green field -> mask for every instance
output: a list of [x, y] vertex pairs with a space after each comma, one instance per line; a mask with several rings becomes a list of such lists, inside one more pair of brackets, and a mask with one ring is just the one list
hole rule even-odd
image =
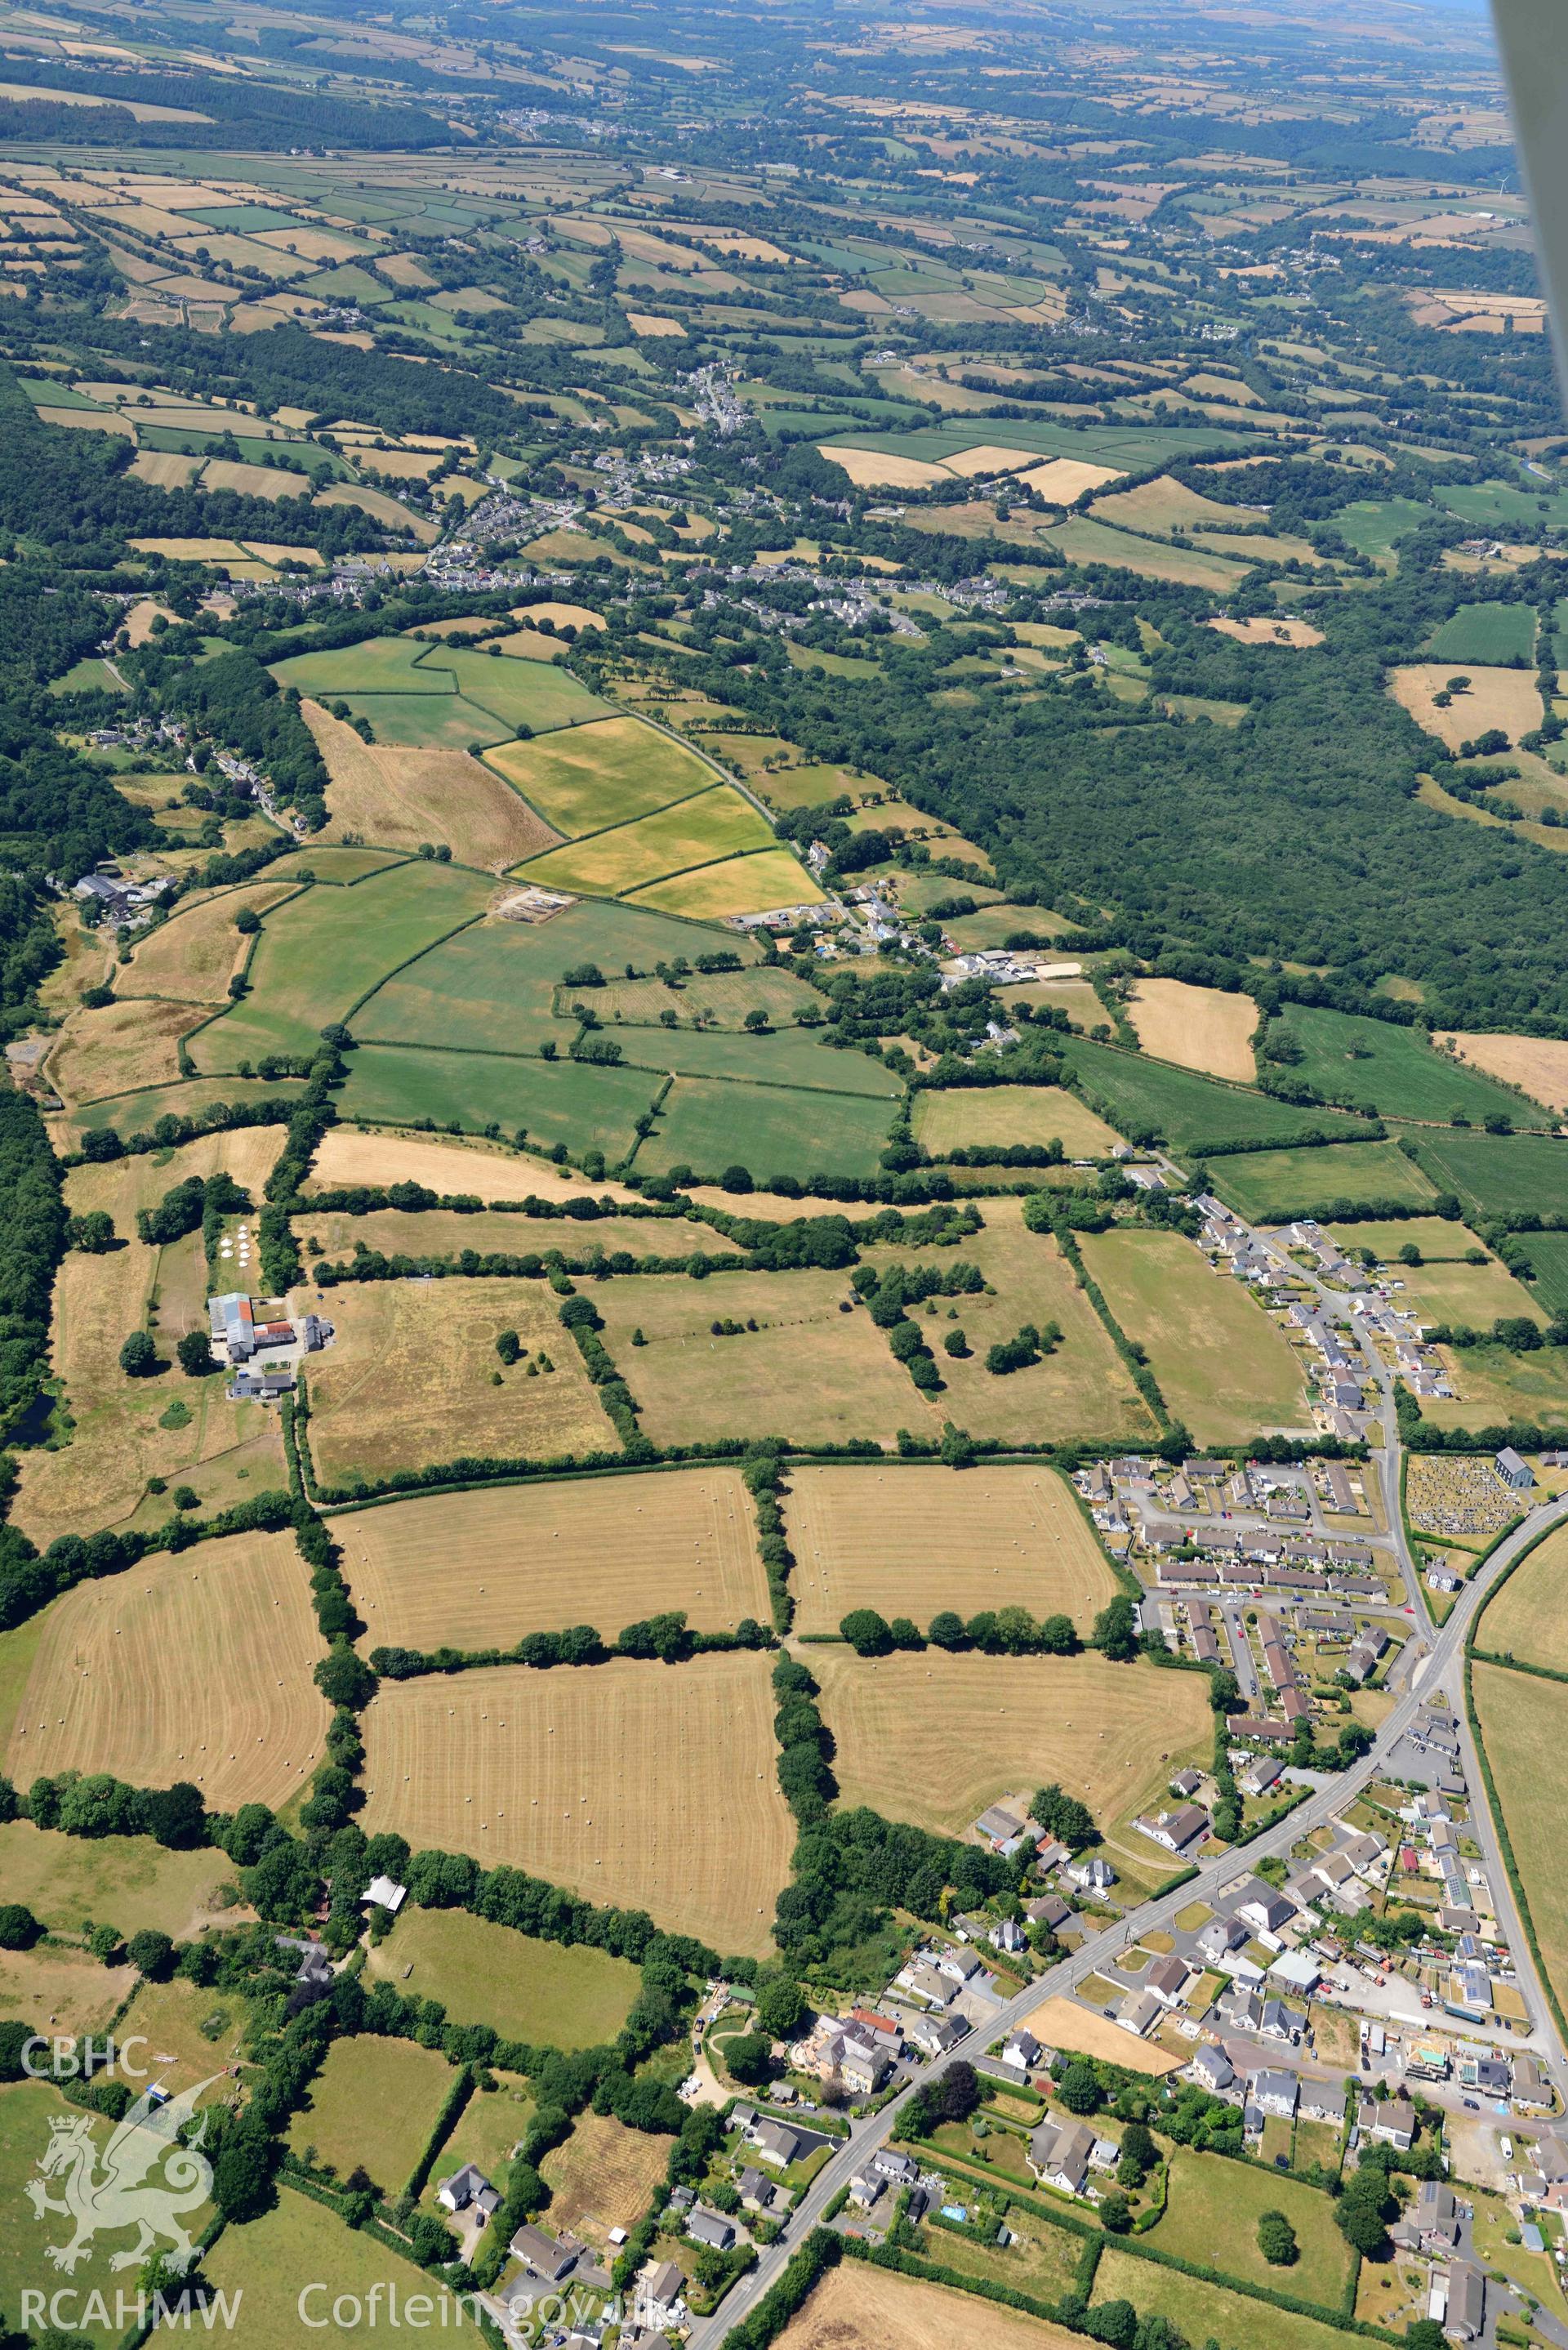
[[62, 695], [87, 692], [122, 694], [127, 689], [100, 658], [88, 657], [76, 661], [67, 671], [52, 680], [49, 688], [51, 693]]
[[680, 1026], [691, 1026], [698, 1020], [724, 1031], [741, 1031], [748, 1012], [761, 1008], [777, 1027], [789, 1027], [802, 1010], [821, 1008], [821, 1000], [815, 991], [784, 967], [770, 966], [710, 973], [694, 971], [668, 983], [658, 978], [626, 980], [606, 972], [607, 985], [590, 990], [562, 990], [561, 1001], [565, 1009], [579, 1000], [590, 1004], [606, 1025], [618, 1029], [622, 1024], [658, 1027], [664, 1014], [672, 1012]]
[[404, 1985], [403, 1996], [438, 2000], [457, 2024], [489, 2023], [505, 2039], [566, 2051], [613, 2042], [639, 1991], [639, 1972], [628, 1962], [595, 1949], [545, 1942], [457, 1910], [409, 1909], [371, 1956], [371, 1973]]
[[[318, 2327], [378, 2342], [389, 2326], [389, 2287], [402, 2311], [411, 2296], [430, 2295], [431, 2306], [420, 2317], [421, 2325], [470, 2328], [470, 2307], [386, 2244], [365, 2233], [349, 2230], [335, 2212], [286, 2186], [273, 2209], [246, 2226], [229, 2225], [202, 2267], [214, 2292], [228, 2294], [234, 2322], [219, 2334], [230, 2350], [294, 2350], [324, 2337]], [[378, 2284], [382, 2289], [373, 2314], [369, 2297]]]
[[[659, 1081], [649, 1071], [470, 1052], [446, 1052], [431, 1047], [367, 1045], [348, 1055], [348, 1077], [337, 1099], [340, 1115], [350, 1119], [405, 1126], [429, 1122], [478, 1134], [497, 1124], [508, 1138], [525, 1128], [533, 1148], [548, 1150], [560, 1142], [575, 1154], [598, 1148], [612, 1163], [622, 1159], [633, 1145], [635, 1119], [649, 1106]], [[794, 1094], [777, 1097], [793, 1102], [805, 1097]]]
[[1554, 482], [1542, 481], [1531, 484], [1499, 480], [1450, 487], [1440, 492], [1440, 504], [1460, 520], [1484, 528], [1504, 528], [1522, 523], [1540, 524], [1560, 528], [1568, 519], [1568, 498]]
[[345, 2178], [361, 2165], [389, 2199], [400, 2192], [423, 2149], [452, 2085], [452, 2070], [443, 2056], [411, 2041], [363, 2034], [334, 2040], [312, 2080], [304, 2105], [291, 2118], [286, 2143], [302, 2158], [313, 2148], [315, 2165]]
[[510, 743], [489, 754], [488, 761], [556, 830], [570, 837], [628, 823], [710, 787], [714, 780], [713, 770], [692, 751], [633, 716], [626, 715], [597, 720], [556, 739]]
[[1434, 1049], [1420, 1028], [1294, 1004], [1286, 1006], [1270, 1033], [1284, 1032], [1302, 1051], [1291, 1072], [1327, 1097], [1375, 1115], [1445, 1124], [1461, 1117], [1479, 1126], [1492, 1114], [1510, 1118], [1516, 1127], [1550, 1128], [1555, 1116], [1459, 1061]]
[[1418, 1215], [1400, 1220], [1345, 1221], [1327, 1224], [1328, 1234], [1345, 1250], [1357, 1248], [1371, 1252], [1381, 1263], [1391, 1263], [1404, 1245], [1415, 1245], [1429, 1263], [1461, 1261], [1467, 1251], [1481, 1246], [1477, 1236], [1462, 1222], [1436, 1216]]
[[1439, 1191], [1456, 1192], [1467, 1214], [1509, 1216], [1521, 1211], [1568, 1213], [1568, 1147], [1535, 1136], [1502, 1137], [1456, 1130], [1449, 1132], [1422, 1132], [1414, 1138], [1420, 1163]]
[[1085, 430], [1052, 419], [1007, 421], [1003, 429], [973, 418], [902, 432], [835, 434], [831, 445], [902, 455], [935, 464], [981, 443], [1000, 444], [1046, 457], [1063, 456], [1142, 471], [1180, 456], [1236, 446], [1235, 436], [1217, 428], [1134, 424], [1092, 425]]
[[536, 734], [602, 716], [607, 707], [566, 671], [550, 663], [482, 653], [444, 643], [426, 645], [400, 635], [292, 657], [274, 666], [278, 682], [327, 703], [345, 700], [354, 714], [368, 717], [378, 740], [399, 744], [462, 746], [471, 740], [503, 741], [525, 727]]
[[1357, 500], [1338, 511], [1331, 518], [1330, 528], [1357, 552], [1375, 557], [1389, 556], [1399, 539], [1410, 536], [1435, 519], [1433, 508], [1407, 498], [1398, 497], [1386, 500]]
[[623, 1027], [611, 1032], [628, 1064], [655, 1071], [753, 1085], [794, 1087], [893, 1102], [902, 1095], [902, 1082], [883, 1065], [859, 1054], [833, 1049], [811, 1031], [785, 1030], [762, 1035]]
[[[100, 2156], [113, 2131], [111, 2121], [71, 2106], [52, 2084], [38, 2081], [0, 2085], [0, 2198], [7, 2220], [0, 2234], [0, 2308], [8, 2319], [20, 2317], [23, 2291], [51, 2294], [65, 2285], [74, 2286], [70, 2340], [79, 2334], [108, 2350], [123, 2337], [124, 2326], [114, 2323], [117, 2288], [135, 2293], [135, 2269], [117, 2273], [112, 2264], [117, 2256], [134, 2255], [139, 2235], [134, 2224], [117, 2228], [104, 2217], [82, 2262], [67, 2274], [48, 2261], [48, 2249], [67, 2246], [76, 2231], [70, 2213], [56, 2210], [36, 2218], [26, 2198], [26, 2186], [48, 2144], [52, 2119], [83, 2120]], [[213, 2214], [208, 2203], [184, 2214], [192, 2238], [199, 2236]], [[44, 2190], [58, 2203], [64, 2183], [57, 2175]], [[103, 2323], [97, 2323], [93, 2295], [102, 2295], [108, 2305]]]
[[1551, 1347], [1518, 1353], [1498, 1346], [1488, 1345], [1452, 1350], [1450, 1359], [1455, 1374], [1456, 1399], [1424, 1399], [1422, 1410], [1440, 1427], [1492, 1428], [1521, 1420], [1561, 1429], [1568, 1420], [1568, 1349]]
[[[1127, 2299], [1141, 2315], [1162, 2314], [1191, 2342], [1214, 2341], [1220, 2350], [1256, 2350], [1263, 2343], [1272, 2350], [1345, 2350], [1346, 2334], [1328, 2323], [1279, 2308], [1137, 2258], [1136, 2254], [1112, 2246], [1103, 2255], [1095, 2277], [1094, 2302], [1096, 2308], [1109, 2301]], [[1288, 2293], [1293, 2272], [1281, 2272]], [[1213, 2261], [1220, 2247], [1211, 2245], [1207, 2258]]]
[[1525, 603], [1485, 601], [1460, 606], [1432, 636], [1426, 650], [1428, 658], [1485, 665], [1509, 664], [1517, 660], [1528, 662], [1533, 658], [1537, 619], [1533, 607]]
[[519, 869], [524, 879], [548, 887], [604, 896], [620, 896], [670, 875], [774, 845], [774, 836], [766, 820], [729, 785], [714, 783], [710, 788], [638, 820], [542, 854]]
[[1249, 1090], [1225, 1086], [1140, 1055], [1075, 1037], [1064, 1042], [1064, 1057], [1078, 1073], [1092, 1106], [1101, 1110], [1119, 1130], [1137, 1139], [1152, 1129], [1177, 1150], [1194, 1153], [1246, 1141], [1275, 1141], [1286, 1145], [1313, 1131], [1354, 1134], [1362, 1127], [1358, 1119], [1332, 1110], [1300, 1110]]
[[1259, 2215], [1271, 2209], [1282, 2211], [1295, 2231], [1301, 2257], [1289, 2271], [1283, 2290], [1332, 2309], [1339, 2306], [1355, 2257], [1334, 2221], [1334, 2204], [1327, 2195], [1299, 2181], [1257, 2167], [1240, 2167], [1225, 2157], [1179, 2147], [1171, 2156], [1167, 2211], [1148, 2238], [1154, 2249], [1196, 2263], [1214, 2266], [1247, 2283], [1278, 2287], [1287, 2273], [1270, 2267], [1258, 2247], [1256, 2230]]
[[805, 1182], [815, 1173], [865, 1175], [874, 1172], [887, 1140], [892, 1107], [889, 1102], [795, 1089], [748, 1087], [698, 1077], [679, 1077], [665, 1097], [652, 1132], [637, 1151], [638, 1172], [660, 1173], [685, 1163], [700, 1177], [715, 1178], [734, 1163], [747, 1166], [760, 1183], [780, 1173]]
[[1232, 1154], [1215, 1161], [1210, 1170], [1213, 1189], [1250, 1222], [1287, 1222], [1299, 1215], [1314, 1214], [1341, 1201], [1397, 1200], [1421, 1206], [1433, 1199], [1433, 1188], [1420, 1170], [1392, 1141]]
[[[732, 934], [697, 928], [646, 910], [581, 901], [541, 925], [493, 921], [462, 930], [401, 969], [370, 997], [356, 1019], [356, 1034], [370, 1040], [527, 1054], [551, 1037], [564, 1052], [577, 1026], [568, 1008], [579, 991], [562, 992], [563, 1017], [555, 1009], [564, 972], [594, 963], [608, 982], [631, 968], [646, 975], [658, 964], [722, 947], [749, 956], [753, 951]], [[582, 989], [580, 999], [596, 1006], [610, 990]], [[608, 1004], [600, 1015], [611, 1025]]]
[[427, 861], [397, 866], [347, 890], [311, 889], [265, 915], [249, 969], [249, 993], [195, 1039], [191, 1057], [208, 1073], [234, 1070], [242, 1059], [258, 1060], [267, 1054], [314, 1054], [324, 1024], [342, 1020], [388, 973], [442, 936], [482, 913], [493, 886], [489, 877]]
[[[14, 1821], [0, 1829], [0, 1902], [22, 1902], [51, 1928], [74, 1934], [87, 1918], [112, 1924], [125, 1936], [151, 1927], [183, 1940], [213, 1890], [234, 1880], [234, 1872], [222, 1855], [209, 1849], [178, 1854], [138, 1838], [112, 1836], [86, 1839], [36, 1828], [27, 1821]], [[26, 1635], [15, 1632], [5, 1636], [6, 1645]], [[9, 1719], [0, 1721], [0, 1731], [9, 1731]]]
[[1472, 1692], [1484, 1748], [1547, 1976], [1559, 2002], [1568, 2002], [1568, 1874], [1562, 1866], [1561, 1805], [1556, 1794], [1560, 1757], [1568, 1723], [1568, 1686], [1478, 1661], [1471, 1666]]
[[1171, 1415], [1188, 1424], [1199, 1443], [1238, 1441], [1264, 1430], [1306, 1425], [1309, 1417], [1300, 1369], [1283, 1334], [1237, 1281], [1210, 1268], [1191, 1243], [1175, 1232], [1127, 1228], [1082, 1237], [1084, 1260], [1127, 1337], [1144, 1347]]

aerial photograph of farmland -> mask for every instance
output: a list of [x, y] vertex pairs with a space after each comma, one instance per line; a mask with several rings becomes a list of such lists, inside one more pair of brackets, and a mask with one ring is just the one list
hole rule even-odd
[[1439, 2350], [1568, 2345], [1568, 241], [1562, 26], [1538, 0], [915, 1], [586, 1], [0, 0], [0, 2350], [142, 2350], [170, 2331], [254, 2350], [441, 2331], [500, 2350]]

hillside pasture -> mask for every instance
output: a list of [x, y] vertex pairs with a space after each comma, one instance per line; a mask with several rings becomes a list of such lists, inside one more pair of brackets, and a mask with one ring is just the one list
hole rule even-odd
[[367, 1971], [371, 1978], [408, 1985], [402, 1996], [438, 2000], [458, 2025], [487, 2024], [506, 2039], [567, 2051], [613, 2042], [640, 1990], [639, 1971], [628, 1961], [587, 1946], [545, 1941], [462, 1911], [407, 1908], [400, 1913], [390, 1937], [370, 1948]]
[[134, 947], [130, 965], [115, 973], [116, 993], [122, 997], [150, 997], [215, 1006], [226, 1001], [230, 978], [243, 964], [250, 941], [235, 928], [235, 918], [243, 910], [265, 915], [289, 893], [289, 884], [262, 881], [198, 899], [140, 938]]
[[706, 973], [694, 970], [681, 979], [610, 979], [607, 985], [590, 990], [561, 990], [558, 1002], [566, 1012], [578, 1000], [589, 1004], [607, 1028], [624, 1024], [657, 1027], [665, 1012], [673, 1012], [681, 1026], [701, 1025], [740, 1031], [749, 1011], [762, 1010], [774, 1027], [789, 1027], [802, 1009], [821, 1008], [817, 993], [785, 969], [755, 965], [743, 971]]
[[777, 847], [734, 855], [641, 887], [635, 893], [633, 902], [648, 910], [682, 916], [691, 921], [720, 921], [733, 916], [822, 902], [822, 893], [809, 874], [787, 848]]
[[327, 802], [332, 831], [350, 832], [393, 848], [414, 850], [426, 842], [449, 846], [459, 862], [500, 872], [553, 843], [559, 837], [497, 775], [464, 750], [413, 750], [365, 743], [355, 730], [313, 702], [304, 701], [300, 707], [331, 775]]
[[1487, 1606], [1476, 1633], [1476, 1646], [1481, 1649], [1560, 1672], [1568, 1672], [1568, 1529], [1554, 1529], [1510, 1575]]
[[1523, 1211], [1568, 1213], [1568, 1149], [1548, 1138], [1532, 1136], [1501, 1137], [1472, 1131], [1423, 1129], [1415, 1139], [1420, 1164], [1438, 1190], [1457, 1192], [1467, 1213], [1486, 1220], [1493, 1216], [1510, 1216]]
[[478, 1669], [457, 1678], [383, 1684], [362, 1719], [368, 1748], [366, 1830], [397, 1829], [419, 1846], [467, 1851], [489, 1866], [510, 1863], [597, 1902], [641, 1908], [671, 1930], [701, 1936], [720, 1950], [761, 1955], [770, 1947], [773, 1904], [787, 1877], [794, 1827], [775, 1782], [772, 1695], [766, 1658], [733, 1653], [699, 1658], [680, 1668], [621, 1661], [535, 1676], [521, 1666]]
[[795, 1564], [792, 1577], [799, 1632], [832, 1633], [848, 1609], [871, 1606], [888, 1617], [909, 1615], [922, 1628], [939, 1610], [950, 1607], [966, 1619], [981, 1608], [1023, 1605], [1037, 1617], [1067, 1612], [1085, 1635], [1095, 1613], [1116, 1592], [1115, 1576], [1072, 1492], [1053, 1471], [1034, 1466], [988, 1464], [973, 1474], [927, 1464], [836, 1465], [803, 1466], [790, 1472], [786, 1518]]
[[[329, 1485], [385, 1477], [394, 1469], [424, 1467], [466, 1455], [552, 1460], [619, 1449], [570, 1335], [560, 1324], [556, 1296], [545, 1283], [501, 1278], [458, 1278], [440, 1284], [377, 1282], [336, 1291], [330, 1305], [337, 1337], [308, 1367], [309, 1441], [319, 1476]], [[546, 1355], [555, 1368], [529, 1377], [524, 1360], [504, 1370], [497, 1387], [494, 1340], [502, 1329], [515, 1330], [529, 1361]]]
[[1122, 1229], [1081, 1238], [1085, 1264], [1127, 1336], [1143, 1346], [1171, 1413], [1189, 1427], [1199, 1443], [1236, 1441], [1275, 1428], [1302, 1429], [1311, 1424], [1300, 1367], [1282, 1331], [1233, 1276], [1210, 1268], [1190, 1242], [1167, 1231]]
[[454, 868], [420, 861], [392, 867], [345, 890], [317, 886], [289, 899], [266, 916], [250, 963], [248, 994], [202, 1033], [192, 1056], [202, 1071], [233, 1071], [242, 1058], [258, 1060], [269, 1054], [315, 1054], [322, 1026], [344, 1019], [388, 972], [483, 911], [492, 886], [487, 879]]
[[1463, 664], [1504, 664], [1514, 660], [1532, 662], [1535, 650], [1536, 613], [1529, 603], [1490, 600], [1462, 605], [1436, 630], [1427, 649], [1433, 660]]
[[917, 1142], [938, 1160], [954, 1149], [987, 1144], [1042, 1145], [1059, 1139], [1067, 1158], [1108, 1158], [1122, 1138], [1075, 1095], [1063, 1087], [1004, 1087], [921, 1091], [915, 1096], [914, 1132]]
[[279, 1806], [306, 1786], [317, 1761], [330, 1713], [310, 1679], [322, 1647], [291, 1535], [241, 1535], [151, 1559], [111, 1578], [79, 1585], [51, 1604], [6, 1747], [6, 1773], [25, 1785], [42, 1773], [109, 1772], [132, 1785], [164, 1786], [186, 1779], [199, 1786], [211, 1808], [231, 1810], [248, 1801]]
[[[1054, 1782], [1087, 1804], [1120, 1867], [1119, 1831], [1147, 1804], [1163, 1797], [1169, 1773], [1209, 1744], [1210, 1719], [1201, 1677], [1168, 1673], [1147, 1664], [1112, 1665], [1095, 1653], [1075, 1658], [1006, 1658], [928, 1649], [863, 1660], [846, 1647], [811, 1648], [804, 1657], [821, 1686], [820, 1709], [836, 1743], [834, 1767], [845, 1807], [866, 1804], [884, 1815], [946, 1835], [961, 1835], [990, 1803]], [[1137, 1855], [1139, 1873], [1148, 1866], [1147, 1854]]]
[[[701, 1630], [733, 1630], [743, 1617], [767, 1618], [768, 1599], [749, 1502], [738, 1469], [718, 1466], [425, 1496], [343, 1514], [331, 1521], [357, 1606], [366, 1623], [365, 1647], [509, 1647], [526, 1633], [589, 1621], [609, 1640], [629, 1621], [679, 1608]], [[447, 1562], [439, 1578], [429, 1572], [432, 1556]]]
[[624, 825], [709, 788], [715, 780], [713, 769], [697, 754], [637, 717], [603, 717], [554, 739], [510, 742], [488, 751], [485, 762], [528, 802], [557, 834], [571, 838]]
[[1160, 1134], [1173, 1150], [1195, 1155], [1241, 1143], [1289, 1145], [1309, 1132], [1324, 1131], [1351, 1138], [1365, 1128], [1361, 1120], [1329, 1109], [1299, 1109], [1255, 1091], [1225, 1085], [1145, 1055], [1076, 1036], [1063, 1040], [1064, 1055], [1077, 1072], [1090, 1103], [1135, 1140], [1149, 1129]]
[[172, 1083], [181, 1076], [180, 1044], [206, 1016], [201, 1003], [132, 999], [93, 1009], [75, 1008], [42, 1065], [48, 1080], [69, 1110], [106, 1098]]

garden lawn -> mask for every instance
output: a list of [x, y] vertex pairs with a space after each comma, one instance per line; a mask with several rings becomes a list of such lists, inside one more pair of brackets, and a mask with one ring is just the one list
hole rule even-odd
[[[348, 1055], [348, 1078], [337, 1098], [341, 1116], [370, 1122], [411, 1126], [425, 1120], [478, 1134], [497, 1123], [509, 1137], [525, 1130], [531, 1147], [543, 1151], [563, 1143], [576, 1157], [597, 1148], [611, 1163], [621, 1159], [635, 1143], [635, 1119], [650, 1106], [659, 1080], [648, 1071], [469, 1052], [442, 1052], [428, 1047], [367, 1045]], [[867, 1150], [867, 1168], [875, 1164], [876, 1149]], [[781, 1102], [807, 1098], [794, 1095], [778, 1097]], [[536, 1245], [519, 1238], [519, 1251]]]
[[489, 2023], [504, 2038], [567, 2051], [611, 2043], [618, 2035], [639, 1991], [639, 1971], [628, 1962], [590, 1947], [554, 1944], [457, 1910], [406, 1909], [387, 1939], [371, 1950], [369, 1972], [407, 1986], [403, 1996], [438, 2000], [456, 2024]]
[[1234, 1153], [1217, 1159], [1209, 1168], [1212, 1188], [1250, 1222], [1280, 1223], [1364, 1202], [1371, 1205], [1394, 1201], [1426, 1207], [1435, 1197], [1434, 1187], [1420, 1169], [1390, 1140]]
[[266, 915], [249, 967], [249, 993], [199, 1035], [192, 1055], [203, 1072], [232, 1072], [242, 1059], [258, 1060], [270, 1054], [314, 1055], [323, 1025], [348, 1019], [355, 1007], [389, 972], [483, 911], [493, 886], [489, 878], [423, 861], [396, 866], [346, 890], [313, 888]]
[[1311, 1424], [1300, 1368], [1282, 1333], [1236, 1280], [1210, 1267], [1190, 1242], [1176, 1232], [1125, 1229], [1081, 1238], [1085, 1262], [1127, 1338], [1144, 1346], [1171, 1414], [1188, 1425], [1199, 1444], [1240, 1440], [1262, 1430]]
[[414, 2170], [453, 2082], [453, 2069], [442, 2056], [410, 2041], [364, 2034], [334, 2040], [288, 2129], [286, 2144], [297, 2156], [313, 2147], [317, 2166], [334, 2169], [342, 2179], [362, 2166], [389, 2199], [397, 2197]]
[[1466, 1063], [1437, 1051], [1417, 1028], [1324, 1009], [1289, 1004], [1269, 1032], [1283, 1032], [1301, 1048], [1302, 1057], [1290, 1071], [1329, 1098], [1374, 1114], [1448, 1124], [1459, 1115], [1480, 1126], [1491, 1114], [1510, 1118], [1516, 1127], [1550, 1128], [1553, 1114], [1495, 1082]]
[[[1337, 2310], [1354, 2263], [1354, 2252], [1334, 2220], [1334, 2204], [1325, 2193], [1274, 2171], [1238, 2165], [1225, 2157], [1179, 2147], [1171, 2154], [1168, 2209], [1148, 2239], [1154, 2249], [1198, 2264], [1215, 2266], [1245, 2282], [1282, 2291]], [[1292, 2225], [1300, 2249], [1300, 2260], [1286, 2271], [1271, 2267], [1257, 2246], [1257, 2221], [1265, 2210], [1281, 2210]]]

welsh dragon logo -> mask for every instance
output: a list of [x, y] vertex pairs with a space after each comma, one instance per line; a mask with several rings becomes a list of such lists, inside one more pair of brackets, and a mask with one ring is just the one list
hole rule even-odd
[[[26, 2181], [26, 2192], [38, 2220], [52, 2212], [66, 2216], [74, 2230], [67, 2241], [47, 2248], [47, 2258], [68, 2275], [90, 2254], [97, 2236], [136, 2230], [136, 2241], [109, 2258], [114, 2271], [139, 2265], [161, 2248], [171, 2268], [182, 2272], [192, 2262], [196, 2249], [184, 2220], [209, 2200], [213, 2168], [201, 2150], [206, 2119], [191, 2145], [181, 2145], [176, 2135], [215, 2075], [159, 2106], [146, 2093], [130, 2107], [100, 2149], [93, 2136], [93, 2116], [82, 2111], [51, 2118], [48, 2145], [35, 2167], [40, 2176]], [[51, 2196], [45, 2182], [61, 2181], [63, 2193]]]

